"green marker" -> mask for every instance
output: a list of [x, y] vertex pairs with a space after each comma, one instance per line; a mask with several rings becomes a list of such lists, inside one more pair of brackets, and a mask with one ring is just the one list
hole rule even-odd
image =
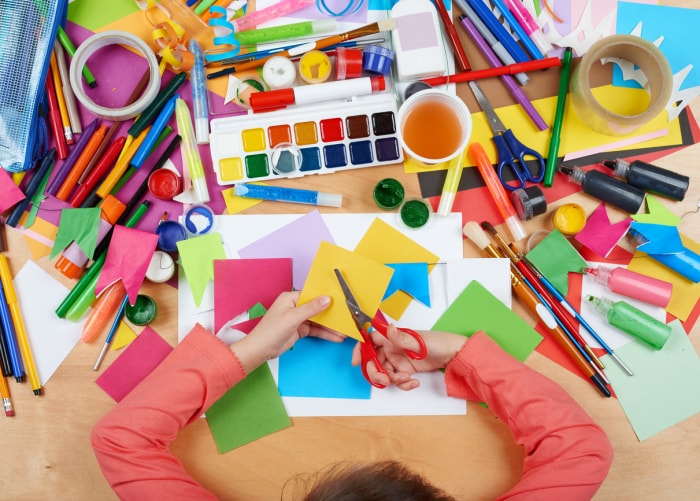
[[545, 169], [543, 183], [545, 187], [551, 187], [553, 183], [558, 155], [567, 94], [569, 86], [571, 70], [572, 52], [572, 47], [567, 47], [564, 53], [561, 67], [560, 82], [554, 120]]
[[[76, 51], [76, 47], [70, 39], [67, 34], [61, 26], [59, 25], [57, 35], [59, 41], [71, 58], [73, 57]], [[91, 89], [97, 86], [96, 80], [94, 76], [86, 65], [82, 69], [82, 74], [86, 82]]]
[[161, 110], [170, 98], [174, 95], [177, 90], [186, 80], [187, 76], [187, 72], [181, 72], [174, 76], [153, 101], [148, 106], [128, 130], [128, 134], [135, 138], [149, 125], [153, 122]]

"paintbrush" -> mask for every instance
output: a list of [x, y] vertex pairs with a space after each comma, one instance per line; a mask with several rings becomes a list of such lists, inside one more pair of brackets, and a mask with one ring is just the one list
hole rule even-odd
[[349, 40], [392, 30], [396, 28], [396, 21], [391, 18], [387, 18], [350, 31], [295, 46], [289, 49], [250, 61], [244, 62], [214, 73], [207, 75], [208, 79], [257, 68], [263, 65], [269, 59], [280, 56], [292, 58], [313, 50], [320, 50]]

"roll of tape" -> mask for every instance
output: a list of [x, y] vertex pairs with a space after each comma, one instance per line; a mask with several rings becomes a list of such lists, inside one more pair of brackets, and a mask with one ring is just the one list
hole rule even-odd
[[[571, 86], [571, 102], [578, 117], [595, 131], [611, 135], [623, 135], [628, 134], [655, 118], [666, 106], [671, 96], [673, 84], [673, 75], [667, 59], [654, 44], [637, 36], [624, 34], [606, 37], [593, 44], [583, 57], [572, 75]], [[590, 75], [593, 64], [605, 58], [620, 58], [635, 64], [646, 75], [648, 82], [647, 89], [650, 95], [649, 107], [641, 113], [633, 115], [622, 115], [611, 111], [601, 105], [593, 95], [590, 83]]]
[[[113, 121], [124, 121], [135, 117], [144, 111], [149, 104], [155, 99], [160, 89], [161, 78], [155, 54], [145, 42], [131, 33], [115, 30], [111, 30], [92, 35], [80, 45], [71, 61], [70, 70], [70, 83], [76, 97], [90, 112], [101, 118]], [[81, 80], [81, 73], [89, 58], [97, 51], [102, 48], [111, 45], [123, 45], [133, 48], [142, 54], [148, 62], [150, 72], [148, 84], [143, 94], [131, 104], [121, 108], [108, 108], [97, 104], [89, 98], [84, 90]]]

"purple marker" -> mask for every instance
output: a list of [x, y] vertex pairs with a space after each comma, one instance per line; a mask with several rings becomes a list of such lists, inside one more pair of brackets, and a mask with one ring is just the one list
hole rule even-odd
[[[517, 83], [515, 79], [512, 75], [501, 75], [500, 78], [509, 90], [514, 99], [518, 102], [528, 115], [539, 130], [545, 130], [549, 127], [544, 120], [534, 107]], [[480, 49], [492, 67], [499, 67], [503, 66], [498, 57], [483, 37], [469, 18], [465, 15], [461, 15], [459, 19], [465, 29]]]
[[51, 181], [46, 191], [48, 194], [55, 195], [61, 186], [90, 139], [99, 125], [99, 118], [96, 118], [83, 130], [78, 141], [75, 144], [61, 166], [57, 171], [54, 177]]

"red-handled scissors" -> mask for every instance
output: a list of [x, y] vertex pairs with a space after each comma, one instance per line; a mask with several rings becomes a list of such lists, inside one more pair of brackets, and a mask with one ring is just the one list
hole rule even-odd
[[[361, 367], [364, 377], [374, 386], [378, 388], [383, 388], [386, 386], [372, 382], [368, 375], [366, 367], [369, 361], [373, 361], [377, 371], [389, 376], [380, 361], [374, 344], [371, 338], [370, 333], [372, 328], [387, 338], [388, 323], [384, 319], [382, 315], [378, 314], [371, 316], [362, 311], [358, 303], [339, 269], [333, 269], [336, 275], [346, 299], [346, 303], [361, 335], [363, 340], [360, 346], [361, 360]], [[427, 355], [427, 349], [424, 341], [418, 333], [408, 328], [397, 328], [417, 340], [419, 347], [418, 351], [404, 350], [408, 357], [415, 360], [423, 360]]]

